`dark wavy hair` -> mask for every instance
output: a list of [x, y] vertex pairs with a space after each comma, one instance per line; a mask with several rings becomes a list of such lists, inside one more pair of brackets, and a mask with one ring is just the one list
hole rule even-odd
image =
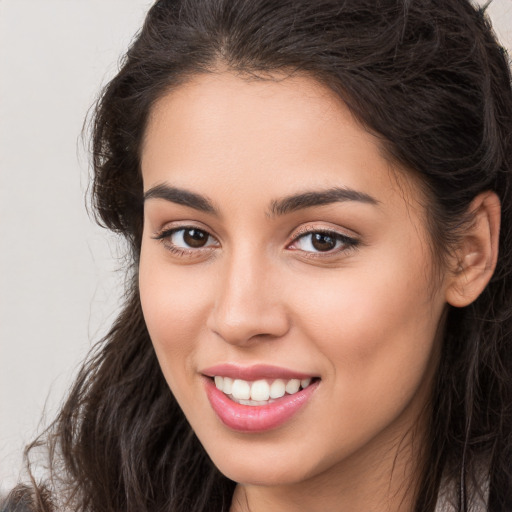
[[143, 218], [140, 161], [141, 144], [152, 105], [165, 94], [197, 74], [229, 69], [237, 74], [271, 80], [276, 73], [305, 74], [334, 90], [369, 131], [378, 136], [390, 159], [419, 176], [428, 196], [428, 224], [434, 252], [441, 258], [449, 251], [474, 197], [482, 191], [495, 190], [503, 204], [498, 264], [491, 282], [475, 302], [464, 308], [448, 310], [442, 352], [429, 407], [428, 450], [416, 496], [416, 512], [433, 512], [443, 478], [457, 491], [459, 512], [470, 512], [473, 490], [488, 491], [488, 511], [498, 512], [512, 511], [512, 99], [510, 71], [506, 53], [498, 44], [484, 11], [463, 0], [159, 0], [151, 7], [143, 27], [127, 53], [117, 76], [106, 86], [94, 110], [92, 147], [94, 171], [92, 199], [99, 222], [128, 240], [131, 260], [125, 306], [108, 335], [97, 345], [82, 369], [57, 419], [41, 439], [27, 449], [28, 457], [41, 443], [49, 449], [51, 470], [49, 479], [16, 489], [12, 500], [31, 502], [36, 510], [68, 509], [93, 512], [228, 511], [235, 484], [222, 475], [209, 459], [183, 415], [161, 373], [141, 312], [137, 282]]

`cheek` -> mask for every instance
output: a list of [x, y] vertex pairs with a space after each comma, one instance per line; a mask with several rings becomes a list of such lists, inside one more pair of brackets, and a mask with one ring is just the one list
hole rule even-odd
[[423, 383], [431, 365], [437, 330], [444, 304], [439, 298], [433, 297], [422, 266], [414, 265], [407, 272], [395, 266], [380, 267], [376, 272], [352, 272], [348, 268], [335, 284], [318, 282], [311, 286], [303, 288], [301, 296], [301, 329], [309, 340], [314, 340], [319, 352], [325, 356], [330, 370], [327, 377], [334, 385], [345, 406], [349, 403], [361, 414], [361, 419], [386, 406], [390, 412], [405, 405]]
[[207, 305], [206, 294], [199, 292], [202, 288], [186, 267], [176, 268], [154, 260], [151, 255], [142, 250], [139, 271], [139, 285], [142, 309], [149, 333], [163, 372], [169, 384], [174, 390], [176, 379], [193, 377], [189, 370], [194, 367], [193, 359], [197, 341], [200, 337], [201, 331], [205, 328]]

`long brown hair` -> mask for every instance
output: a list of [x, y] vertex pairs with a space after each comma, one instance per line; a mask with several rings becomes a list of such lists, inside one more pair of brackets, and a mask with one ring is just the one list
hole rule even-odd
[[94, 173], [92, 199], [99, 222], [122, 235], [129, 242], [131, 263], [124, 308], [109, 334], [98, 344], [83, 367], [57, 419], [39, 442], [50, 448], [51, 479], [16, 491], [20, 502], [32, 495], [37, 510], [60, 508], [93, 512], [228, 511], [235, 484], [217, 471], [193, 433], [162, 376], [142, 316], [137, 285], [137, 272], [142, 230], [142, 185], [140, 171], [140, 147], [149, 113], [155, 100], [196, 73], [212, 73], [221, 65], [241, 74], [250, 74], [269, 79], [274, 71], [307, 73], [336, 92], [365, 126], [379, 136], [390, 157], [419, 175], [430, 197], [428, 221], [433, 247], [441, 258], [449, 248], [472, 199], [483, 190], [495, 190], [503, 204], [499, 262], [491, 283], [474, 303], [463, 309], [450, 309], [429, 415], [428, 454], [417, 496], [416, 512], [432, 512], [443, 476], [458, 493], [458, 512], [471, 511], [471, 486], [489, 485], [488, 511], [501, 512], [512, 509], [512, 97], [508, 56], [496, 41], [484, 12], [460, 0], [158, 0], [149, 11], [143, 27], [127, 53], [117, 76], [106, 86], [95, 110], [92, 145]]

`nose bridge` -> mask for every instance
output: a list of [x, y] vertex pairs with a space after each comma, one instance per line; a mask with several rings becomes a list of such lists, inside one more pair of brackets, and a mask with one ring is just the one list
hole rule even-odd
[[209, 327], [226, 341], [233, 344], [243, 344], [256, 337], [262, 337], [273, 338], [281, 336], [288, 330], [288, 321], [286, 311], [277, 287], [273, 285], [275, 271], [265, 251], [259, 251], [249, 247], [234, 250], [225, 259], [222, 270], [218, 277], [218, 287], [214, 304], [209, 320]]

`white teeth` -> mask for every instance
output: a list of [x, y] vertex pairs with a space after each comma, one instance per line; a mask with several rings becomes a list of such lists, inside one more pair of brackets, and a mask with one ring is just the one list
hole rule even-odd
[[235, 400], [239, 403], [243, 405], [256, 406], [267, 405], [268, 403], [267, 401], [263, 401], [247, 400]]
[[233, 379], [229, 377], [224, 377], [223, 386], [222, 391], [226, 394], [230, 394], [232, 393]]
[[[303, 389], [307, 387], [311, 382], [312, 379], [310, 378], [306, 378], [301, 380], [300, 384]], [[224, 379], [226, 379], [225, 377]], [[224, 385], [225, 387], [225, 384]]]
[[276, 399], [283, 397], [286, 393], [293, 394], [309, 386], [313, 382], [311, 378], [301, 379], [291, 379], [287, 381], [280, 379], [276, 379], [269, 383], [269, 380], [261, 379], [253, 382], [249, 382], [241, 379], [233, 379], [229, 377], [215, 376], [214, 378], [215, 386], [224, 393], [231, 396], [234, 400], [245, 405], [265, 405], [269, 400]]
[[285, 384], [284, 380], [280, 379], [277, 379], [271, 384], [270, 389], [270, 398], [275, 399], [279, 398], [285, 395]]
[[250, 395], [252, 400], [259, 401], [267, 401], [270, 396], [270, 386], [266, 380], [259, 380], [252, 383], [251, 388]]
[[235, 399], [250, 399], [251, 388], [250, 384], [246, 381], [239, 379], [235, 379], [232, 385], [232, 391], [231, 393]]
[[285, 389], [288, 394], [293, 394], [297, 392], [299, 390], [300, 386], [300, 380], [298, 379], [292, 379], [287, 382]]

